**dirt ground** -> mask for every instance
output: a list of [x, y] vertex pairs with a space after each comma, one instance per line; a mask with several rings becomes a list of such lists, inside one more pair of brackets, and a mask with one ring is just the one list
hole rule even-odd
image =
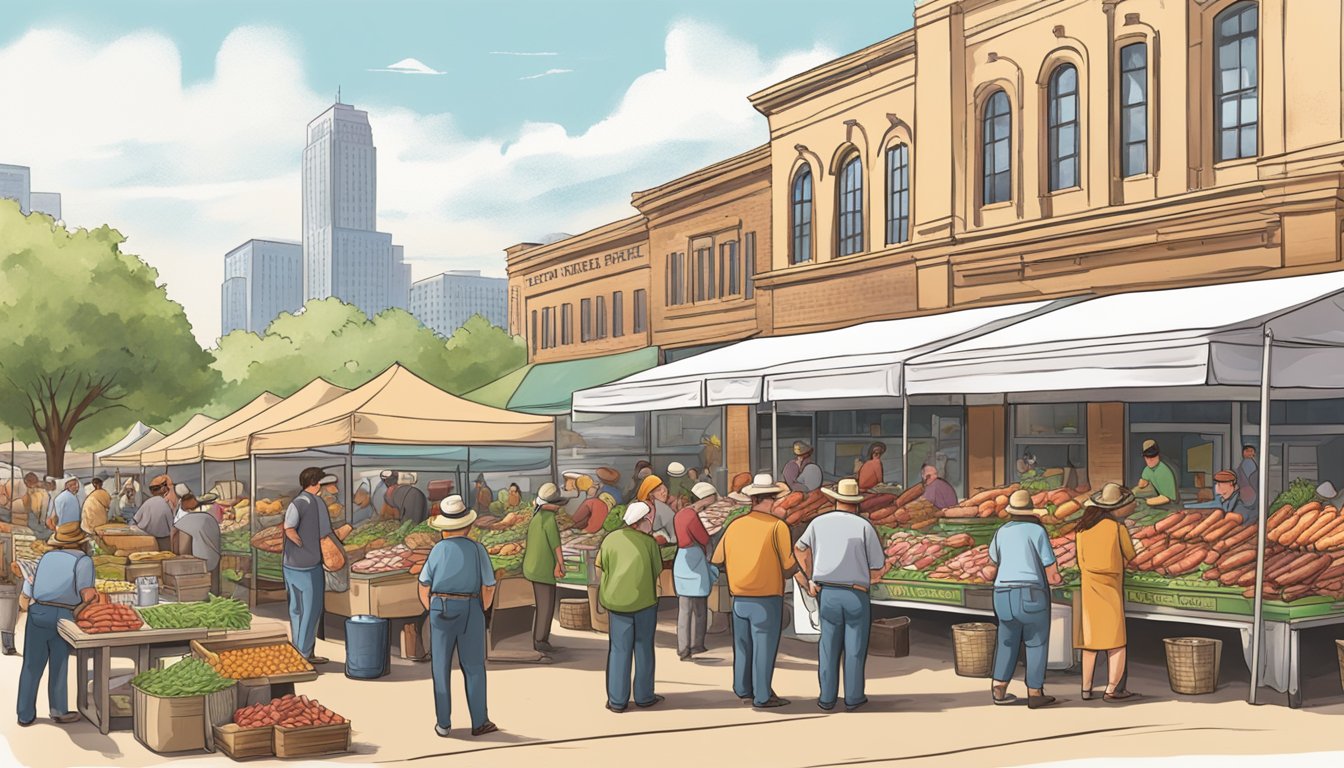
[[[391, 675], [376, 681], [349, 681], [335, 663], [316, 682], [300, 685], [299, 690], [353, 720], [355, 753], [335, 760], [352, 765], [448, 760], [471, 767], [540, 765], [552, 768], [628, 764], [633, 758], [640, 766], [737, 764], [808, 768], [845, 765], [960, 766], [1015, 766], [1086, 758], [1153, 757], [1168, 755], [1259, 755], [1339, 750], [1338, 718], [1344, 711], [1332, 629], [1309, 631], [1303, 643], [1306, 707], [1291, 711], [1282, 695], [1264, 690], [1265, 707], [1246, 704], [1247, 672], [1236, 651], [1224, 653], [1221, 688], [1213, 695], [1186, 698], [1172, 694], [1166, 682], [1160, 638], [1183, 630], [1142, 622], [1132, 623], [1130, 688], [1145, 695], [1135, 703], [1081, 702], [1077, 672], [1051, 673], [1046, 689], [1066, 701], [1047, 710], [991, 706], [985, 680], [955, 676], [949, 628], [957, 619], [933, 612], [912, 612], [912, 655], [901, 659], [869, 657], [868, 707], [855, 713], [824, 713], [816, 707], [815, 645], [794, 638], [783, 641], [775, 682], [777, 693], [793, 700], [791, 707], [756, 713], [731, 694], [731, 641], [726, 633], [710, 635], [710, 654], [691, 663], [675, 657], [675, 608], [665, 602], [659, 623], [656, 688], [667, 700], [654, 709], [615, 714], [604, 710], [605, 635], [556, 630], [553, 642], [562, 648], [552, 665], [491, 664], [488, 678], [490, 715], [502, 732], [475, 740], [469, 736], [460, 676], [454, 676], [454, 737], [435, 736], [429, 665], [394, 658]], [[18, 764], [34, 766], [153, 766], [162, 762], [125, 731], [102, 736], [88, 721], [64, 728], [45, 720], [45, 689], [39, 698], [39, 724], [19, 729], [12, 714], [0, 722], [0, 732]], [[15, 702], [20, 657], [0, 657], [0, 697]], [[227, 763], [221, 756], [187, 755], [174, 759], [197, 765]], [[326, 640], [318, 650], [336, 661], [343, 659], [343, 645]], [[1200, 631], [1236, 647], [1233, 632]], [[328, 625], [334, 639], [340, 632], [335, 620]], [[509, 643], [524, 648], [523, 637]]]

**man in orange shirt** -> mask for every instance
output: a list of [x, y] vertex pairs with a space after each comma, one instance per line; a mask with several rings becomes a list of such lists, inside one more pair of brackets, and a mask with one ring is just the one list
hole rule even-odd
[[771, 513], [774, 499], [789, 490], [767, 474], [759, 474], [740, 492], [751, 499], [751, 512], [733, 521], [725, 530], [710, 562], [725, 567], [733, 600], [732, 623], [734, 650], [734, 691], [739, 698], [759, 709], [785, 706], [790, 702], [775, 695], [771, 685], [782, 628], [784, 581], [796, 567], [789, 530], [785, 523]]
[[884, 477], [884, 471], [882, 460], [887, 448], [884, 442], [875, 442], [870, 445], [868, 452], [868, 458], [860, 467], [857, 474], [858, 488], [862, 493], [870, 491], [876, 486], [882, 484]]

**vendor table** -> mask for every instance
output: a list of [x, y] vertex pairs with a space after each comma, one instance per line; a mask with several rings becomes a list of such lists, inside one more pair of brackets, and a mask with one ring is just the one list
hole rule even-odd
[[112, 654], [117, 653], [133, 660], [136, 675], [149, 669], [155, 658], [189, 652], [191, 640], [248, 639], [265, 639], [288, 640], [287, 625], [280, 621], [253, 616], [251, 629], [242, 630], [209, 630], [204, 628], [170, 629], [160, 630], [145, 628], [131, 632], [88, 634], [73, 621], [61, 620], [58, 624], [58, 634], [75, 649], [76, 665], [76, 699], [78, 711], [99, 727], [100, 733], [107, 734], [112, 728], [109, 682]]

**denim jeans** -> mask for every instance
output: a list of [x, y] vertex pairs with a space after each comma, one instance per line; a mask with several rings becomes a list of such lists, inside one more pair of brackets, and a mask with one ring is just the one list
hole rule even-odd
[[325, 589], [325, 577], [321, 565], [308, 569], [282, 568], [287, 590], [292, 643], [305, 658], [314, 656], [317, 627], [324, 609]]
[[783, 596], [743, 597], [734, 596], [732, 606], [732, 624], [734, 655], [734, 692], [740, 698], [750, 697], [755, 705], [762, 705], [770, 699], [773, 674], [782, 630]]
[[634, 663], [634, 698], [637, 705], [648, 705], [654, 701], [654, 671], [655, 663], [654, 644], [657, 622], [657, 605], [632, 613], [608, 612], [609, 647], [606, 680], [608, 703], [612, 709], [623, 710], [628, 706], [631, 696], [631, 667]]
[[34, 603], [29, 606], [26, 624], [21, 670], [18, 688], [17, 716], [20, 723], [29, 723], [36, 719], [36, 706], [38, 691], [45, 670], [47, 674], [49, 716], [55, 717], [67, 714], [67, 665], [72, 648], [57, 633], [57, 624], [60, 619], [73, 619], [73, 611]]
[[1048, 644], [1050, 625], [1050, 599], [1048, 590], [1041, 586], [1001, 586], [994, 589], [994, 606], [998, 624], [994, 663], [993, 680], [1002, 682], [1011, 681], [1018, 662], [1020, 644], [1026, 645], [1026, 683], [1029, 689], [1040, 689], [1044, 684], [1048, 654]]
[[431, 663], [437, 724], [444, 729], [451, 728], [451, 703], [450, 674], [454, 651], [457, 655], [459, 667], [464, 677], [468, 708], [473, 729], [481, 727], [488, 721], [486, 671], [486, 630], [483, 606], [478, 597], [469, 600], [434, 597], [431, 601], [429, 614], [431, 629]]
[[865, 702], [865, 667], [871, 621], [870, 599], [868, 593], [848, 587], [823, 586], [819, 595], [820, 636], [818, 646], [819, 704], [833, 707], [838, 697], [841, 667], [843, 659], [845, 705], [856, 706]]

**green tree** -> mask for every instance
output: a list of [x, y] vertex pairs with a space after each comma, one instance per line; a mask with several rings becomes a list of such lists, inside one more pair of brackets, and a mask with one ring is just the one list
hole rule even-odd
[[219, 416], [235, 409], [265, 391], [286, 397], [319, 376], [345, 388], [357, 387], [397, 362], [449, 393], [462, 393], [519, 368], [527, 361], [523, 341], [475, 316], [448, 341], [427, 329], [405, 310], [391, 309], [370, 318], [353, 306], [334, 299], [308, 301], [301, 312], [281, 314], [261, 336], [239, 330], [223, 337], [213, 355], [226, 386], [210, 410]]
[[102, 434], [126, 429], [137, 420], [160, 423], [185, 409], [208, 402], [220, 382], [210, 355], [198, 347], [181, 305], [169, 300], [155, 270], [135, 256], [122, 252], [123, 234], [108, 227], [71, 232], [55, 225], [51, 217], [39, 214], [23, 216], [14, 202], [0, 199], [0, 392], [0, 420], [15, 430], [20, 438], [35, 439], [46, 449], [48, 475], [62, 475], [65, 448], [77, 431]]

